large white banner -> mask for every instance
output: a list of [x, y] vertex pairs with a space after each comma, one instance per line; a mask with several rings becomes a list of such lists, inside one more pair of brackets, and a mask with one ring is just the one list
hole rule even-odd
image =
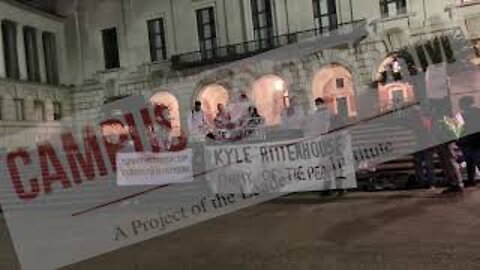
[[293, 192], [315, 190], [347, 189], [356, 187], [355, 170], [350, 137], [348, 131], [344, 131], [321, 136], [313, 139], [304, 139], [251, 144], [229, 144], [208, 146], [205, 150], [205, 157], [207, 170], [212, 172], [207, 175], [207, 180], [214, 193], [263, 193], [267, 186], [275, 184], [276, 189], [267, 189], [274, 192]]
[[[3, 155], [5, 160], [0, 167], [0, 173], [7, 176], [0, 184], [0, 201], [13, 242], [23, 270], [54, 269], [158, 236], [211, 218], [278, 197], [292, 191], [343, 188], [355, 187], [353, 164], [349, 135], [345, 132], [308, 140], [231, 146], [221, 145], [207, 148], [207, 152], [217, 155], [218, 166], [209, 168], [201, 174], [208, 179], [217, 179], [228, 172], [229, 177], [252, 171], [251, 181], [243, 186], [245, 192], [224, 194], [211, 192], [208, 183], [198, 177], [191, 183], [154, 186], [119, 186], [116, 182], [116, 177], [107, 177], [102, 159], [95, 160], [95, 152], [73, 152], [79, 154], [91, 153], [90, 159], [67, 152], [62, 153], [50, 147], [42, 146], [33, 151], [20, 150]], [[135, 165], [132, 159], [144, 164], [146, 159], [155, 166], [166, 159], [165, 168], [177, 168], [191, 159], [190, 149], [182, 152], [161, 154], [141, 153], [118, 154], [117, 159], [117, 172]], [[145, 182], [145, 171], [143, 175], [124, 180]], [[74, 166], [74, 157], [82, 167]], [[241, 160], [250, 165], [244, 167]]]

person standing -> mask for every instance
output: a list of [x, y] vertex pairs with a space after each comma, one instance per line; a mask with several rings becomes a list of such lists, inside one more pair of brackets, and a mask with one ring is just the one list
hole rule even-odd
[[417, 145], [418, 152], [414, 153], [415, 174], [417, 181], [422, 187], [429, 188], [433, 188], [436, 182], [435, 176], [434, 157], [435, 150], [431, 139], [431, 135], [433, 130], [433, 121], [431, 115], [426, 112], [426, 109], [416, 104], [413, 108], [413, 120], [416, 120], [413, 127], [416, 133]]
[[249, 108], [249, 117], [246, 125], [244, 129], [244, 133], [243, 137], [247, 137], [251, 135], [256, 138], [261, 138], [265, 136], [262, 136], [264, 131], [262, 127], [265, 121], [263, 117], [259, 114], [256, 107], [253, 106]]
[[439, 159], [447, 184], [447, 188], [441, 193], [460, 193], [464, 191], [464, 184], [461, 176], [459, 163], [457, 161], [457, 157], [454, 148], [455, 143], [459, 140], [458, 139], [449, 126], [446, 132], [445, 123], [445, 119], [449, 119], [451, 113], [447, 108], [450, 106], [446, 106], [444, 102], [435, 105], [433, 115], [437, 114], [437, 118], [436, 125], [434, 125], [434, 135], [438, 141], [435, 149], [437, 152]]
[[464, 183], [467, 185], [475, 185], [476, 168], [480, 169], [480, 108], [474, 107], [474, 98], [470, 96], [460, 98], [459, 104], [461, 111], [461, 117], [463, 118], [464, 126], [464, 132], [465, 136], [459, 139], [458, 145], [462, 151], [464, 159], [466, 163], [467, 171], [467, 181]]
[[191, 115], [188, 119], [188, 125], [190, 136], [194, 141], [202, 141], [205, 136], [207, 132], [207, 124], [206, 120], [205, 115], [202, 110], [202, 105], [200, 101], [195, 101], [194, 105], [194, 109], [191, 111]]
[[228, 111], [231, 116], [233, 122], [234, 122], [239, 126], [241, 126], [246, 118], [248, 118], [249, 113], [249, 109], [252, 105], [246, 94], [242, 92], [239, 96], [238, 100], [234, 100], [230, 103], [228, 107]]
[[231, 117], [231, 121], [234, 125], [234, 130], [231, 131], [233, 138], [242, 139], [245, 134], [245, 130], [248, 123], [248, 119], [250, 118], [250, 114], [249, 109], [253, 106], [248, 97], [245, 93], [241, 92], [239, 96], [238, 100], [233, 100], [228, 106], [228, 112]]
[[298, 130], [302, 128], [302, 124], [305, 116], [305, 112], [297, 102], [295, 97], [291, 97], [293, 98], [290, 98], [290, 102], [289, 106], [284, 109], [281, 114], [283, 128], [285, 129], [292, 130]]
[[224, 105], [222, 104], [218, 104], [217, 107], [218, 112], [214, 120], [215, 127], [217, 131], [217, 135], [219, 139], [230, 139], [231, 135], [232, 135], [231, 132], [234, 126], [231, 119], [230, 113], [226, 110]]
[[392, 71], [393, 79], [394, 81], [398, 81], [402, 80], [402, 68], [400, 63], [397, 57], [395, 56], [393, 57], [392, 66]]
[[460, 192], [464, 192], [464, 184], [461, 175], [459, 165], [457, 161], [453, 146], [453, 143], [449, 142], [440, 145], [436, 148], [445, 176], [447, 179], [448, 186], [442, 193]]
[[313, 121], [308, 121], [307, 127], [313, 135], [317, 136], [328, 133], [331, 128], [332, 116], [325, 103], [325, 99], [319, 97], [314, 100], [315, 106], [313, 114], [314, 119], [310, 119]]
[[[326, 103], [324, 99], [319, 97], [314, 100], [315, 107], [312, 115], [308, 117], [306, 125], [307, 129], [307, 136], [310, 138], [320, 137], [321, 136], [327, 134], [331, 131], [332, 125], [331, 126], [332, 119], [332, 115], [328, 109]], [[331, 179], [325, 180], [329, 182], [335, 181], [335, 189], [331, 190], [324, 190], [318, 192], [319, 196], [323, 197], [336, 196], [342, 196], [346, 194], [346, 190], [341, 188], [337, 188], [340, 182], [345, 180], [346, 178], [342, 173], [334, 172], [330, 177]]]

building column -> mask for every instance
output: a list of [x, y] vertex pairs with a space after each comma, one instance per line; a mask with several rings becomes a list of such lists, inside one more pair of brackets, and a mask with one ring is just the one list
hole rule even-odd
[[15, 121], [15, 111], [14, 100], [12, 96], [8, 94], [7, 94], [2, 97], [3, 102], [3, 120], [8, 121]]
[[[3, 37], [2, 28], [0, 25], [0, 78], [5, 78], [6, 76], [5, 58], [4, 54]], [[1, 23], [1, 18], [0, 21]]]
[[40, 80], [42, 83], [46, 83], [46, 64], [44, 51], [43, 44], [42, 31], [38, 29], [36, 31], [36, 38], [38, 55], [39, 67], [40, 76]]
[[54, 121], [54, 108], [52, 99], [48, 98], [49, 99], [44, 100], [45, 112], [45, 121], [52, 122], [50, 121]]
[[24, 100], [24, 106], [25, 120], [28, 121], [36, 121], [36, 114], [35, 110], [34, 101], [35, 101], [33, 97], [26, 97]]
[[17, 22], [17, 39], [18, 59], [18, 60], [20, 80], [27, 80], [28, 76], [27, 75], [27, 71], [26, 54], [24, 37], [23, 30], [23, 24], [18, 24]]

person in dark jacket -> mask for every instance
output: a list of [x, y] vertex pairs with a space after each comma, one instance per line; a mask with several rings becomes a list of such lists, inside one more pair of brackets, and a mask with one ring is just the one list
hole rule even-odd
[[464, 183], [467, 185], [475, 185], [476, 168], [480, 168], [480, 108], [473, 106], [474, 102], [474, 98], [470, 96], [465, 96], [460, 99], [459, 104], [461, 111], [461, 115], [463, 119], [464, 123], [464, 136], [459, 140], [458, 144], [462, 151], [464, 159], [466, 163], [467, 169], [467, 181]]
[[421, 149], [414, 154], [415, 164], [415, 173], [418, 184], [425, 188], [433, 188], [436, 182], [435, 175], [434, 158], [435, 148], [432, 147], [433, 143], [431, 137], [433, 130], [433, 121], [432, 116], [428, 113], [427, 108], [416, 105], [413, 108], [413, 120], [416, 120], [414, 124], [414, 129], [417, 139], [417, 149]]

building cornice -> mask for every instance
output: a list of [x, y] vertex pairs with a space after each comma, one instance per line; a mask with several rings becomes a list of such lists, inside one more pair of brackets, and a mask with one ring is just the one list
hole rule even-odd
[[57, 14], [47, 12], [31, 6], [22, 3], [17, 1], [11, 0], [0, 0], [0, 2], [3, 2], [14, 7], [22, 9], [36, 14], [42, 16], [61, 22], [65, 21], [65, 17]]

